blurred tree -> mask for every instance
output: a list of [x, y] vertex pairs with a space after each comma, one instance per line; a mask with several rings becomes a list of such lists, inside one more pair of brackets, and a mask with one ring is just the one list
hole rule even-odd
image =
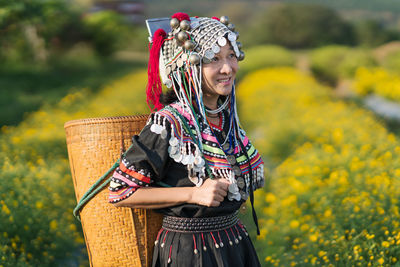
[[30, 57], [37, 62], [46, 62], [48, 55], [47, 48], [48, 40], [65, 22], [66, 19], [71, 12], [64, 0], [24, 0], [14, 1], [0, 0], [0, 27], [1, 31], [0, 44], [2, 52], [0, 56], [7, 57], [10, 50], [13, 52], [14, 57]]
[[400, 36], [399, 32], [393, 30], [389, 30], [384, 27], [384, 25], [375, 20], [363, 20], [355, 23], [355, 29], [357, 41], [358, 44], [369, 47], [375, 47], [381, 45], [390, 41], [399, 40]]
[[350, 45], [354, 44], [353, 30], [351, 25], [345, 22], [334, 10], [327, 7], [316, 5], [287, 3], [289, 4], [276, 4], [267, 9], [259, 18], [254, 20], [256, 24], [249, 29], [252, 33], [252, 38], [255, 44], [264, 44], [269, 43], [281, 45], [291, 48], [300, 48], [315, 47], [333, 43], [340, 44], [346, 44]]

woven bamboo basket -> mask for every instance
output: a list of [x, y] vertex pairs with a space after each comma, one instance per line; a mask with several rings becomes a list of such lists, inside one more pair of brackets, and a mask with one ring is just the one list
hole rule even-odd
[[[108, 189], [104, 188], [83, 207], [80, 214], [83, 230], [89, 257], [90, 265], [94, 267], [103, 266], [109, 267], [116, 266], [151, 266], [153, 247], [157, 232], [161, 226], [162, 216], [150, 210], [125, 208], [117, 208], [108, 202]], [[67, 143], [69, 159], [76, 196], [78, 202], [85, 193], [116, 161], [120, 156], [122, 143], [126, 149], [130, 146], [132, 136], [139, 133], [146, 123], [147, 116], [132, 116], [86, 119], [70, 121], [64, 124]]]

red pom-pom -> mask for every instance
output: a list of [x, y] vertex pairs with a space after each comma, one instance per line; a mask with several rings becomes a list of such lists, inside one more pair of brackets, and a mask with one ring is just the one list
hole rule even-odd
[[152, 111], [154, 110], [151, 106], [151, 104], [155, 106], [153, 107], [158, 110], [163, 107], [159, 100], [160, 96], [162, 92], [162, 88], [159, 71], [159, 60], [161, 47], [167, 34], [163, 29], [158, 29], [153, 35], [148, 66], [148, 82], [146, 90], [147, 99], [147, 103], [149, 107]]
[[219, 21], [221, 20], [219, 18], [214, 16], [214, 17], [211, 18]]
[[177, 12], [179, 13], [175, 13], [174, 16], [173, 14], [171, 18], [176, 18], [180, 21], [185, 20], [190, 21], [190, 18], [188, 14], [181, 12]]

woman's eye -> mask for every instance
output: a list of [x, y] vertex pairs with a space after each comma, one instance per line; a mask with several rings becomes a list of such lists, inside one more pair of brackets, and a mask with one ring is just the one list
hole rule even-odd
[[211, 61], [216, 62], [219, 60], [217, 59], [219, 58], [215, 57], [214, 58], [213, 57]]

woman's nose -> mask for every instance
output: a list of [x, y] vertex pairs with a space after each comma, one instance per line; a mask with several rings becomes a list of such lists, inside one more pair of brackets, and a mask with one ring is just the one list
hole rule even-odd
[[230, 62], [228, 61], [224, 61], [221, 67], [220, 72], [223, 73], [228, 74], [232, 73], [233, 67], [232, 67]]

